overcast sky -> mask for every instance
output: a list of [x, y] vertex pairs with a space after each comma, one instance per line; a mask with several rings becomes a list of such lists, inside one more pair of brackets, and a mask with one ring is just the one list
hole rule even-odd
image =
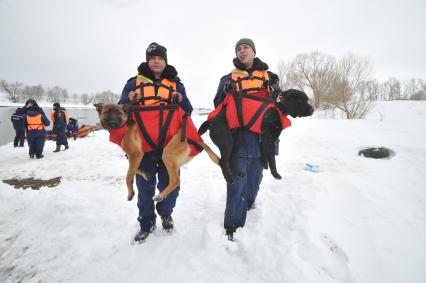
[[242, 37], [251, 37], [256, 44], [257, 56], [267, 63], [272, 71], [276, 71], [280, 60], [291, 60], [296, 54], [314, 51], [320, 51], [337, 57], [349, 53], [367, 57], [374, 67], [374, 76], [382, 81], [393, 75], [399, 79], [420, 78], [426, 79], [426, 0], [350, 0], [256, 1], [226, 0], [209, 1], [101, 0], [0, 0], [0, 79], [52, 87], [56, 85], [67, 88], [70, 93], [88, 93], [109, 90], [120, 93], [127, 79], [136, 74], [136, 68], [145, 58], [145, 50], [149, 43], [156, 42], [167, 47], [169, 64], [175, 66], [187, 90], [188, 96], [195, 107], [207, 106], [211, 107], [220, 77], [231, 71], [235, 42]]

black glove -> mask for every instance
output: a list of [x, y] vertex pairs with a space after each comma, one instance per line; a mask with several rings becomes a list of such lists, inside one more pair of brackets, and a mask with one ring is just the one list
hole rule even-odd
[[227, 81], [224, 85], [223, 89], [226, 94], [228, 93], [232, 94], [236, 93], [235, 92], [234, 84], [230, 81]]

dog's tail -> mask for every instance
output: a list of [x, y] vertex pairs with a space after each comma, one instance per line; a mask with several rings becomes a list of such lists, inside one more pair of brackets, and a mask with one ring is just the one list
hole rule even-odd
[[201, 146], [206, 152], [210, 158], [215, 164], [219, 165], [220, 158], [219, 157], [216, 153], [214, 153], [212, 149], [206, 144], [204, 142], [200, 141], [199, 143]]
[[204, 121], [200, 127], [199, 126], [198, 132], [201, 136], [202, 135], [210, 128], [211, 122], [207, 120], [205, 122]]

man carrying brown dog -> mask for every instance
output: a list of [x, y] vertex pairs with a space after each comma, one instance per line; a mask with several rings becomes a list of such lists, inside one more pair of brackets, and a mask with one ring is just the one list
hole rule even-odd
[[[177, 100], [180, 107], [190, 114], [193, 109], [189, 100], [186, 95], [185, 89], [178, 76], [176, 69], [167, 63], [167, 48], [156, 43], [151, 43], [146, 50], [146, 62], [141, 63], [138, 68], [138, 75], [129, 79], [124, 88], [119, 103], [122, 104], [141, 104], [146, 105], [158, 103], [159, 100], [141, 100], [141, 98], [154, 96], [170, 102], [170, 96]], [[169, 177], [165, 166], [162, 159], [163, 150], [156, 150], [144, 154], [139, 169], [149, 176], [147, 181], [140, 175], [136, 175], [136, 183], [138, 190], [138, 201], [140, 230], [133, 240], [137, 243], [143, 242], [156, 227], [156, 215], [154, 209], [154, 203], [153, 199], [156, 187], [161, 192], [166, 188], [169, 182]], [[178, 196], [180, 187], [176, 187], [163, 201], [156, 203], [156, 210], [162, 220], [162, 228], [169, 232], [173, 231], [174, 223], [171, 215], [176, 204], [176, 200]]]

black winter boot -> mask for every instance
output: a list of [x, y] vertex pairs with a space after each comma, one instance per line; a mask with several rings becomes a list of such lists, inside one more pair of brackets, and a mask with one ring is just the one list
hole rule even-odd
[[234, 241], [233, 233], [236, 231], [233, 229], [227, 228], [226, 231], [226, 235], [228, 240], [230, 241]]
[[154, 224], [148, 231], [144, 231], [140, 230], [136, 235], [134, 239], [134, 242], [138, 244], [139, 244], [145, 241], [145, 240], [149, 235], [151, 233], [155, 230], [156, 226]]
[[69, 144], [65, 145], [65, 149], [63, 150], [65, 150], [69, 149], [69, 145], [67, 145]]
[[55, 150], [52, 152], [59, 152], [60, 150], [60, 145], [57, 145]]
[[163, 229], [167, 231], [168, 232], [172, 232], [174, 227], [174, 223], [172, 218], [171, 215], [169, 216], [165, 216], [161, 218], [162, 220], [162, 225]]

